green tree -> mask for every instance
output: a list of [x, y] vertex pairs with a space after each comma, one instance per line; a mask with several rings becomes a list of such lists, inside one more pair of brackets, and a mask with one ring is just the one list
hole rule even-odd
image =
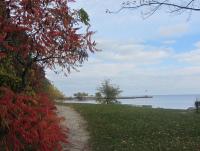
[[108, 104], [119, 103], [121, 102], [117, 101], [117, 98], [121, 92], [122, 92], [118, 86], [115, 86], [110, 83], [110, 80], [106, 80], [102, 82], [100, 87], [97, 88], [96, 99], [96, 101], [103, 104]]
[[50, 97], [50, 99], [58, 101], [61, 101], [65, 99], [65, 95], [57, 88], [46, 78], [44, 78], [42, 82], [41, 90], [40, 91], [45, 93], [49, 95], [48, 96]]

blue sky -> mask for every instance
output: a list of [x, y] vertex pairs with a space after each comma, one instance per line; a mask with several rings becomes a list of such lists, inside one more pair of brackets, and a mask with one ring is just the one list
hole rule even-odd
[[141, 16], [141, 10], [134, 10], [136, 11], [126, 10], [116, 14], [106, 14], [105, 9], [117, 10], [120, 6], [122, 0], [110, 0], [106, 1], [98, 0], [77, 0], [77, 2], [69, 4], [73, 8], [84, 8], [88, 13], [90, 17], [92, 28], [96, 33], [93, 38], [97, 43], [97, 47], [103, 51], [94, 54], [90, 54], [88, 61], [84, 63], [79, 72], [73, 71], [67, 78], [61, 74], [56, 76], [52, 71], [46, 70], [47, 76], [62, 92], [69, 96], [76, 92], [87, 92], [91, 94], [95, 93], [96, 89], [104, 79], [111, 79], [112, 83], [118, 85], [123, 91], [122, 95], [162, 94], [200, 94], [200, 20], [199, 21], [200, 13], [193, 13], [189, 19], [189, 14], [175, 15], [169, 14], [162, 10], [158, 12], [149, 18], [144, 20]]

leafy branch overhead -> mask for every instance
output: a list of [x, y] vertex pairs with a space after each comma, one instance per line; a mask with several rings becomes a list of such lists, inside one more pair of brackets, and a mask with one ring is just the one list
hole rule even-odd
[[[94, 32], [89, 30], [89, 18], [87, 14], [84, 9], [78, 10], [78, 19], [77, 16], [77, 10], [71, 10], [68, 6], [68, 0], [57, 0], [55, 5], [55, 0], [41, 0], [33, 1], [29, 0], [25, 1], [11, 0], [8, 2], [0, 1], [1, 10], [0, 13], [0, 20], [1, 24], [0, 33], [0, 57], [4, 57], [13, 54], [13, 61], [19, 64], [23, 69], [21, 77], [23, 85], [24, 88], [26, 84], [25, 76], [27, 77], [30, 68], [31, 68], [36, 64], [44, 68], [49, 68], [55, 70], [58, 66], [65, 74], [69, 73], [71, 69], [75, 69], [81, 65], [88, 57], [88, 52], [94, 52], [98, 49], [95, 48], [96, 43], [91, 38]], [[82, 33], [80, 35], [80, 27], [83, 22], [86, 26], [86, 30], [82, 29]]]
[[90, 21], [89, 17], [86, 11], [82, 8], [78, 11], [78, 14], [80, 18], [81, 22], [83, 22], [85, 25], [89, 25], [89, 21]]

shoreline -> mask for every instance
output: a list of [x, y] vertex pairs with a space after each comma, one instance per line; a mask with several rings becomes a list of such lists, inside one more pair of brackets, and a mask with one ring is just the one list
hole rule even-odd
[[[178, 110], [182, 111], [180, 110], [187, 111], [194, 111], [196, 110], [195, 107], [181, 108], [167, 108], [159, 107], [155, 107], [151, 105], [142, 105], [126, 104], [114, 104], [116, 105], [129, 106], [139, 108], [155, 109], [171, 110]], [[112, 105], [110, 104], [101, 104], [96, 102], [92, 102], [76, 101], [68, 101], [62, 102], [56, 101], [56, 104], [66, 105], [69, 104], [80, 104], [95, 105]]]

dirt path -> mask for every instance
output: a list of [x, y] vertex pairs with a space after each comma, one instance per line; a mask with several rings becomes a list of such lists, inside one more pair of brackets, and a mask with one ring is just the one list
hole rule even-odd
[[63, 106], [57, 106], [58, 112], [59, 115], [64, 117], [66, 119], [62, 124], [68, 127], [69, 129], [69, 144], [64, 146], [64, 150], [62, 151], [89, 151], [88, 143], [89, 135], [87, 131], [86, 130], [86, 124], [85, 120], [81, 117], [79, 113], [78, 113], [73, 109], [69, 107]]

